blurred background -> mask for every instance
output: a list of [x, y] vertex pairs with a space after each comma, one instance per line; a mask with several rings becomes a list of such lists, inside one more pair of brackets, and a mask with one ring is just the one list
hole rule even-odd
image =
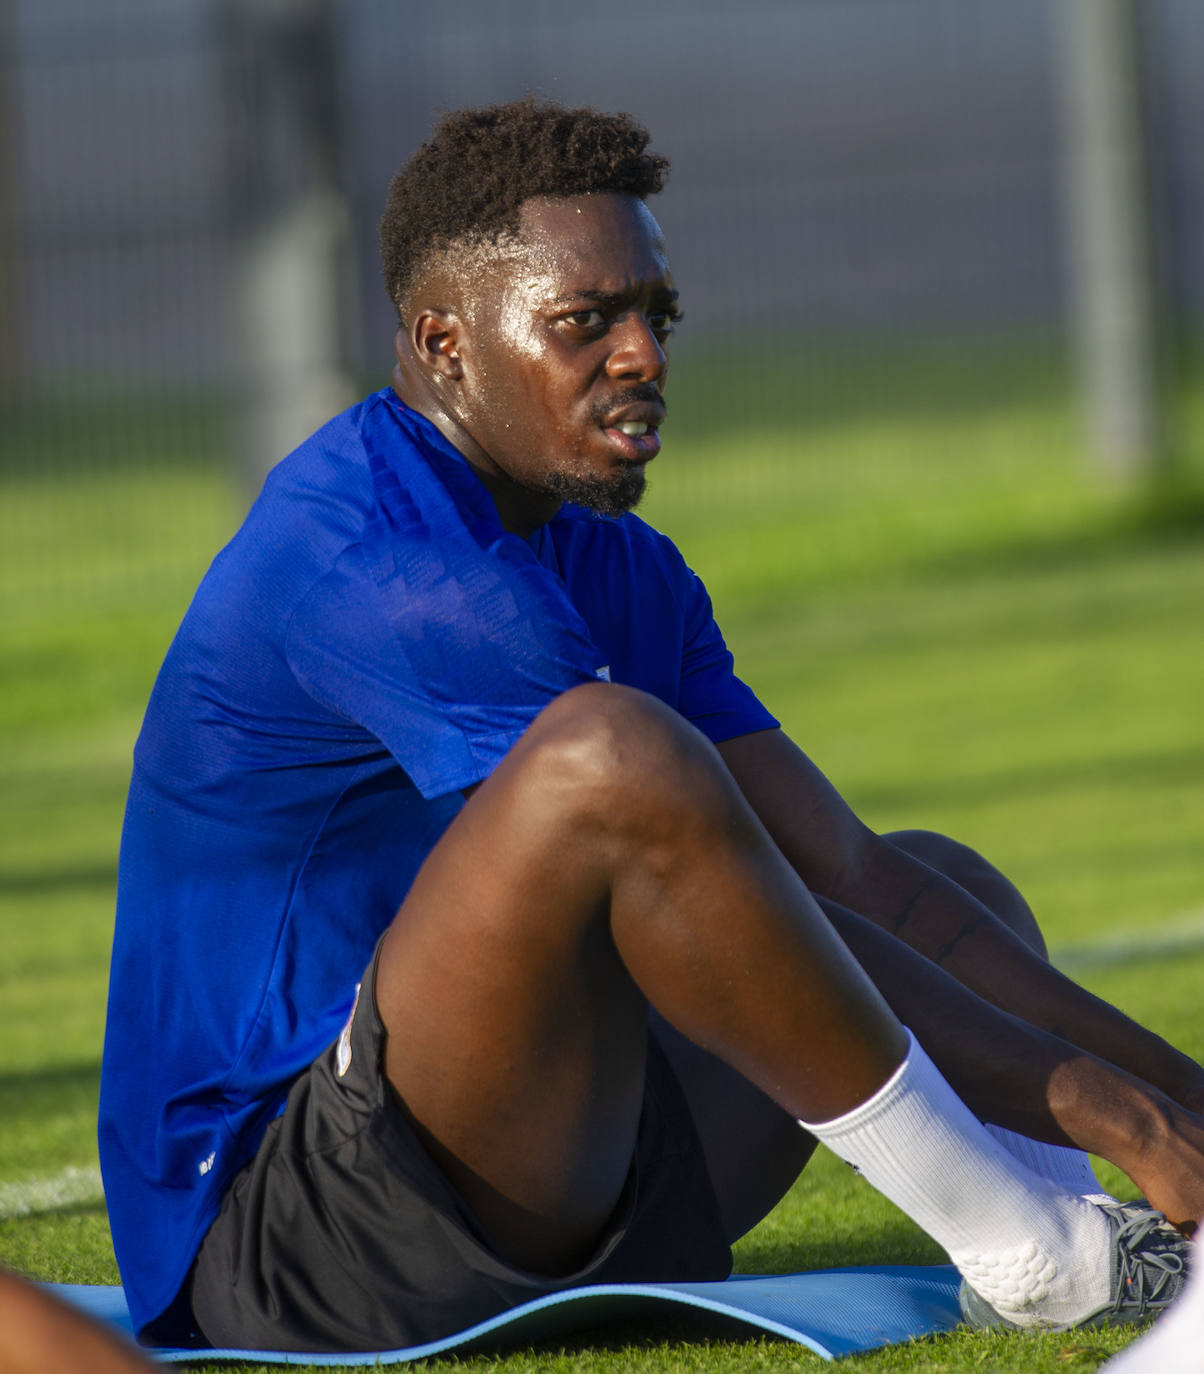
[[[393, 322], [376, 266], [375, 228], [388, 179], [446, 109], [535, 94], [635, 113], [674, 162], [669, 187], [653, 206], [667, 233], [687, 316], [676, 345], [666, 442], [643, 514], [673, 535], [707, 582], [742, 672], [872, 825], [943, 828], [978, 846], [1022, 883], [1068, 966], [1144, 960], [1164, 1006], [1170, 952], [1196, 1006], [1204, 907], [1204, 402], [1199, 341], [1204, 314], [1204, 12], [1196, 0], [690, 0], [420, 4], [376, 0], [0, 0], [0, 1045], [0, 1116], [45, 1087], [37, 1159], [75, 1168], [94, 1102], [121, 813], [132, 745], [156, 668], [199, 576], [240, 519], [268, 467], [328, 415], [389, 379]], [[0, 1140], [0, 1184], [33, 1168], [13, 1131]]]
[[[1042, 395], [1054, 405], [1083, 384], [1092, 406], [1070, 444], [1102, 470], [1142, 481], [1188, 458], [1180, 394], [1194, 371], [1189, 337], [1204, 315], [1204, 18], [1193, 0], [1048, 4], [1048, 0], [753, 0], [738, 7], [697, 0], [603, 6], [524, 0], [446, 7], [363, 0], [6, 0], [0, 3], [0, 460], [6, 503], [0, 607], [18, 617], [180, 593], [275, 460], [331, 413], [387, 379], [393, 318], [376, 267], [375, 228], [388, 178], [445, 109], [534, 93], [636, 113], [674, 163], [670, 187], [658, 204], [690, 315], [679, 346], [672, 435], [680, 439], [657, 487], [693, 482], [688, 439], [990, 405]], [[970, 477], [981, 455], [965, 452], [959, 466]]]

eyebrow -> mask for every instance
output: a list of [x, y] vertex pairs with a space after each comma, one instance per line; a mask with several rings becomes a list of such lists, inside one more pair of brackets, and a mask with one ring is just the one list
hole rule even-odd
[[[559, 297], [550, 303], [555, 308], [574, 301], [587, 301], [612, 308], [624, 304], [629, 298], [630, 292], [611, 292], [588, 289], [582, 289]], [[680, 294], [677, 290], [659, 289], [654, 293], [654, 298], [657, 303], [676, 303]]]

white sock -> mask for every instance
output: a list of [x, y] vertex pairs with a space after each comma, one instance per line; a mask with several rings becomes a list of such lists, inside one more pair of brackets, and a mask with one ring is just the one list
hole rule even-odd
[[1080, 1150], [1041, 1142], [991, 1123], [984, 1123], [987, 1131], [1017, 1159], [1031, 1171], [1091, 1202], [1112, 1202], [1116, 1200], [1101, 1185], [1092, 1168], [1088, 1155]]
[[864, 1103], [831, 1122], [800, 1124], [856, 1169], [946, 1249], [970, 1286], [1004, 1318], [1027, 1327], [1060, 1326], [1078, 1322], [1110, 1301], [1110, 1229], [1103, 1213], [1068, 1190], [1033, 1173], [995, 1141], [956, 1095], [909, 1031], [910, 1052], [888, 1082]]

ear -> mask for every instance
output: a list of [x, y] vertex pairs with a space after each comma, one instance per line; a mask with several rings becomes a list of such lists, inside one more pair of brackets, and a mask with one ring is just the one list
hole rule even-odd
[[461, 350], [465, 332], [465, 324], [456, 313], [450, 310], [433, 307], [423, 307], [415, 315], [409, 326], [407, 337], [414, 359], [421, 370], [431, 372], [446, 380], [460, 381], [464, 371]]

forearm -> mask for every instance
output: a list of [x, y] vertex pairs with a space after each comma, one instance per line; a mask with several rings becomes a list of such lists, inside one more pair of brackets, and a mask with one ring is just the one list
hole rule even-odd
[[874, 871], [862, 876], [851, 906], [996, 1007], [1134, 1074], [1195, 1111], [1204, 1103], [1204, 1073], [1193, 1060], [1054, 968], [962, 887], [882, 841], [873, 860]]
[[1084, 1129], [1090, 1132], [1093, 1123], [1061, 1119], [1050, 1099], [1049, 1084], [1083, 1053], [1055, 1034], [1035, 1026], [996, 1005], [867, 918], [823, 897], [819, 899], [822, 909], [899, 1018], [909, 1026], [962, 1099], [980, 1118], [1055, 1144], [1080, 1144]]
[[813, 892], [836, 901], [868, 918], [1000, 1010], [1132, 1073], [1194, 1111], [1204, 1109], [1204, 1071], [1190, 1059], [1057, 971], [963, 887], [866, 828], [812, 762], [780, 731], [765, 731], [724, 742], [719, 751], [780, 850]]
[[903, 1023], [909, 1026], [962, 1099], [980, 1118], [1053, 1144], [1073, 1145], [1109, 1159], [1131, 1177], [1140, 1189], [1179, 1224], [1190, 1224], [1204, 1206], [1204, 1132], [1195, 1116], [1180, 1109], [1150, 1084], [985, 1000], [948, 973], [865, 918], [823, 898], [825, 913]]

